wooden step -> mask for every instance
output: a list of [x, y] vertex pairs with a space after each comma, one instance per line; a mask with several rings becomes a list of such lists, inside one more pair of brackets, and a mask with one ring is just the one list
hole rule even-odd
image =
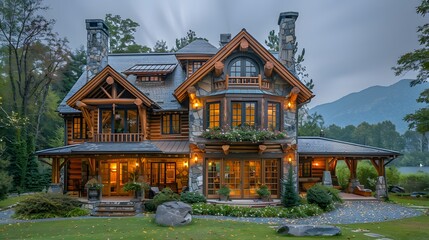
[[107, 216], [105, 217], [116, 216], [120, 217], [123, 216], [132, 216], [136, 215], [136, 211], [135, 204], [131, 202], [101, 202], [96, 204], [93, 213], [90, 215], [95, 216]]

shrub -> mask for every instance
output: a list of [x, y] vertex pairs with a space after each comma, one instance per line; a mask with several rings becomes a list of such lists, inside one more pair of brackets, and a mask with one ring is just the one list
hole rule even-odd
[[287, 180], [282, 180], [282, 185], [283, 189], [282, 194], [282, 199], [281, 199], [283, 207], [291, 207], [298, 206], [300, 203], [300, 198], [297, 191], [296, 190], [295, 185], [293, 179], [293, 173], [292, 166], [290, 166], [288, 172]]
[[243, 207], [224, 205], [216, 205], [201, 203], [191, 205], [193, 209], [192, 213], [199, 215], [229, 216], [234, 217], [268, 217], [291, 218], [299, 218], [313, 216], [322, 214], [323, 210], [316, 205], [312, 204], [305, 204], [298, 206], [289, 208], [268, 206], [263, 208], [255, 208]]
[[404, 187], [406, 192], [423, 191], [428, 191], [429, 189], [429, 173], [417, 172], [419, 173], [409, 174], [405, 174], [401, 175], [400, 180], [400, 185]]
[[335, 188], [322, 185], [320, 186], [323, 187], [328, 193], [332, 198], [333, 202], [337, 202], [342, 203], [343, 201], [344, 200], [340, 197], [339, 192], [340, 194], [340, 190], [336, 189]]
[[388, 185], [398, 185], [399, 183], [401, 174], [398, 169], [394, 166], [390, 166], [385, 169], [386, 171], [386, 181]]
[[167, 188], [162, 189], [162, 191], [153, 198], [153, 204], [155, 205], [155, 209], [160, 205], [165, 202], [174, 201], [178, 201], [180, 198], [180, 196], [172, 191], [170, 188], [166, 187]]
[[366, 186], [364, 187], [370, 189], [375, 192], [375, 188], [377, 180], [378, 174], [374, 166], [368, 161], [360, 161], [358, 165], [357, 172], [357, 176], [359, 180], [360, 184]]
[[350, 175], [350, 171], [347, 166], [343, 161], [339, 161], [337, 165], [336, 172], [338, 182], [342, 189], [347, 189], [349, 181]]
[[154, 203], [154, 201], [153, 200], [149, 200], [144, 203], [145, 211], [148, 212], [155, 212], [157, 207]]
[[257, 194], [261, 197], [269, 197], [271, 194], [270, 189], [269, 191], [268, 186], [264, 185], [261, 185], [259, 189], [257, 189]]
[[222, 185], [217, 192], [219, 193], [217, 194], [227, 197], [229, 197], [230, 193], [230, 188], [226, 185]]
[[180, 200], [183, 202], [188, 203], [190, 204], [203, 202], [204, 203], [206, 202], [206, 198], [201, 194], [198, 192], [182, 192], [180, 196]]
[[90, 213], [88, 209], [83, 209], [78, 207], [76, 208], [75, 208], [65, 214], [66, 217], [72, 217], [85, 216], [90, 214], [88, 213]]
[[332, 196], [329, 193], [325, 188], [325, 187], [319, 184], [315, 184], [314, 186], [310, 188], [307, 192], [307, 199], [308, 203], [313, 204], [317, 204], [318, 206], [324, 210], [328, 210], [330, 206], [333, 202]]
[[39, 193], [30, 196], [18, 204], [15, 209], [15, 218], [26, 219], [48, 218], [55, 217], [68, 217], [69, 212], [74, 215], [79, 211], [74, 209], [81, 207], [81, 203], [77, 200], [65, 195], [60, 194], [48, 193]]

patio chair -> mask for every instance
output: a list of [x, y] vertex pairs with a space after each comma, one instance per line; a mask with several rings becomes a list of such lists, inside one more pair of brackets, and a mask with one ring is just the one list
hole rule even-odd
[[356, 186], [353, 192], [354, 194], [363, 196], [368, 197], [370, 197], [372, 195], [372, 191], [370, 189], [366, 189], [362, 186]]

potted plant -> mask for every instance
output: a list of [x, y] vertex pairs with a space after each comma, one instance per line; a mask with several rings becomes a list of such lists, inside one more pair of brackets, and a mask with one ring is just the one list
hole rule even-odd
[[85, 185], [86, 189], [87, 187], [88, 197], [88, 201], [100, 201], [101, 197], [101, 191], [103, 187], [103, 184], [99, 183], [95, 178], [91, 178]]
[[218, 191], [219, 197], [220, 197], [220, 201], [227, 201], [229, 198], [231, 189], [230, 191], [230, 189], [227, 185], [223, 184], [225, 185], [222, 185]]
[[123, 190], [129, 192], [129, 191], [133, 191], [134, 193], [134, 199], [139, 200], [143, 199], [144, 197], [144, 190], [150, 189], [149, 188], [149, 184], [145, 182], [142, 176], [139, 176], [138, 172], [137, 171], [133, 173], [132, 172], [130, 177], [131, 181], [125, 184], [123, 188]]
[[257, 193], [262, 201], [267, 202], [270, 200], [270, 195], [271, 195], [270, 191], [266, 185], [262, 185], [258, 188], [260, 189], [257, 189]]

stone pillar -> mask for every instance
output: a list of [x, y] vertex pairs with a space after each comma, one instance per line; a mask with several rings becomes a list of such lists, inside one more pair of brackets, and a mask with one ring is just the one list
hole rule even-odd
[[323, 173], [322, 184], [326, 186], [333, 187], [331, 173], [330, 171], [324, 171]]
[[375, 197], [380, 200], [382, 198], [388, 197], [387, 196], [387, 192], [386, 185], [385, 181], [384, 176], [378, 176], [377, 180], [376, 187]]
[[87, 64], [86, 68], [87, 72], [87, 80], [89, 80], [104, 68], [108, 63], [108, 50], [109, 33], [108, 28], [104, 21], [100, 19], [86, 19], [87, 39]]
[[295, 22], [298, 17], [298, 12], [284, 12], [280, 14], [278, 21], [279, 29], [279, 59], [282, 64], [287, 67], [288, 70], [295, 74], [295, 64], [294, 60], [296, 39], [295, 32]]
[[353, 193], [354, 189], [358, 186], [360, 185], [360, 183], [358, 179], [356, 178], [352, 178], [354, 179], [349, 179], [348, 187], [348, 191], [349, 193]]
[[192, 164], [190, 168], [189, 169], [189, 191], [192, 192], [198, 192], [202, 194], [203, 188], [203, 168], [202, 164], [196, 163], [197, 164]]

